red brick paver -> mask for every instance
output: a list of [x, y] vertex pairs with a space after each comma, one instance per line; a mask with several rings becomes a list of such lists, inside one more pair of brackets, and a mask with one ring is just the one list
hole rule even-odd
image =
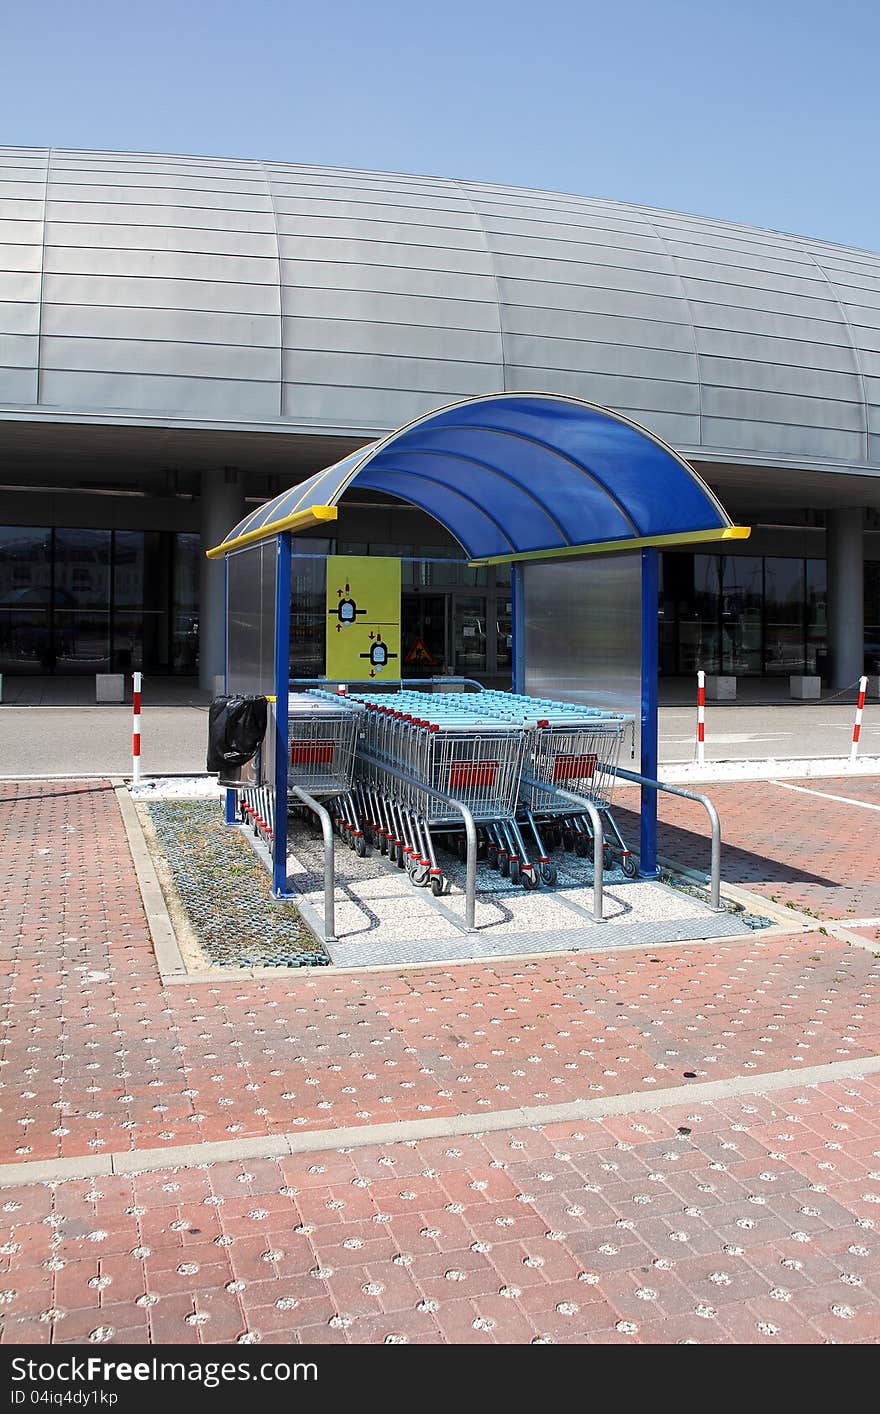
[[[611, 1342], [877, 1340], [879, 1323], [880, 1126], [876, 1077], [705, 1106], [686, 1094], [689, 1078], [718, 1080], [877, 1054], [879, 959], [818, 932], [596, 955], [364, 974], [318, 973], [161, 987], [114, 792], [95, 783], [4, 787], [0, 799], [0, 960], [5, 1028], [0, 1041], [0, 1130], [6, 1162], [317, 1129], [365, 1124], [622, 1094], [682, 1086], [681, 1105], [609, 1120], [321, 1154], [0, 1190], [0, 1309], [7, 1341], [328, 1341]], [[858, 916], [880, 915], [875, 814], [836, 806], [768, 786], [751, 788], [751, 809], [743, 808], [741, 788], [710, 788], [725, 821], [725, 875], [779, 896], [842, 914], [841, 889]], [[686, 862], [706, 847], [697, 832], [673, 827], [663, 844]], [[829, 821], [835, 834], [824, 843], [816, 823]]]
[[864, 1080], [755, 1098], [612, 1119], [320, 1155], [7, 1190], [0, 1228], [0, 1284], [8, 1342], [473, 1342], [876, 1342], [880, 1337], [880, 1083]]
[[[830, 799], [836, 795], [880, 806], [880, 780], [858, 776], [852, 779], [814, 779], [782, 785], [754, 782], [715, 783], [688, 787], [708, 795], [718, 810], [722, 825], [722, 877], [764, 896], [812, 913], [825, 920], [880, 916], [880, 814]], [[662, 795], [660, 807], [659, 852], [687, 866], [707, 871], [709, 863], [707, 815], [701, 805]], [[638, 821], [632, 810], [636, 799], [632, 791], [620, 792], [619, 820], [625, 836], [638, 841]], [[821, 794], [800, 793], [787, 787], [794, 783]]]
[[0, 864], [6, 872], [7, 1003], [2, 1075], [2, 1136], [8, 1157], [31, 1160], [373, 1122], [463, 1113], [686, 1084], [686, 1075], [712, 1079], [873, 1054], [878, 1050], [880, 960], [826, 937], [754, 938], [636, 952], [367, 975], [297, 974], [292, 978], [161, 987], [113, 791], [67, 786], [18, 789], [17, 804], [3, 816], [7, 839], [0, 847]]

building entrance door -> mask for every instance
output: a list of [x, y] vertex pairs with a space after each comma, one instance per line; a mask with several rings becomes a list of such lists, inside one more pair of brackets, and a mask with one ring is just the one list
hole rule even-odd
[[404, 593], [402, 597], [401, 642], [402, 677], [425, 678], [442, 675], [447, 665], [447, 608], [448, 596]]

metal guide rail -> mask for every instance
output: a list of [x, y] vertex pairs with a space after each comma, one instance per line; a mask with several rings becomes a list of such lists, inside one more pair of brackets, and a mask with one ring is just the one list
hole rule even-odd
[[[353, 808], [343, 809], [340, 828], [357, 840], [362, 819], [367, 840], [407, 871], [415, 884], [429, 885], [437, 896], [449, 887], [436, 858], [435, 836], [440, 835], [463, 860], [468, 845], [461, 826], [462, 804], [475, 822], [481, 858], [526, 889], [556, 882], [557, 872], [548, 852], [561, 843], [583, 857], [598, 843], [600, 860], [608, 866], [617, 855], [628, 873], [636, 870], [608, 809], [622, 742], [634, 719], [623, 714], [492, 691], [431, 694], [407, 688], [395, 692], [308, 693], [308, 700], [320, 699], [328, 713], [358, 707]], [[610, 827], [606, 835], [592, 826], [600, 810]], [[526, 845], [525, 833], [535, 842], [533, 850]]]
[[364, 709], [345, 697], [316, 692], [290, 693], [288, 700], [288, 784], [291, 791], [307, 795], [315, 800], [332, 801], [331, 818], [340, 835], [363, 857], [367, 847], [352, 789], [357, 741]]

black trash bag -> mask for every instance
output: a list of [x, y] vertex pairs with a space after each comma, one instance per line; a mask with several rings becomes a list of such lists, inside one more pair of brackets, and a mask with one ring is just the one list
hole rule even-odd
[[207, 762], [207, 772], [224, 772], [230, 768], [240, 767], [253, 759], [265, 735], [268, 716], [267, 697], [258, 695], [234, 695], [215, 698], [210, 705]]

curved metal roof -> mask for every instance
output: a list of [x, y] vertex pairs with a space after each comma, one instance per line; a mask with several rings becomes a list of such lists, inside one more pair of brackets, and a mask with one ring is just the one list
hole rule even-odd
[[662, 441], [618, 414], [580, 400], [545, 394], [510, 394], [467, 400], [433, 412], [335, 464], [249, 513], [209, 555], [217, 557], [287, 530], [334, 518], [340, 497], [352, 486], [389, 493], [430, 513], [454, 535], [472, 560], [507, 559], [748, 536], [747, 529], [734, 526], [716, 497], [690, 465]]
[[880, 471], [880, 255], [815, 240], [610, 201], [460, 181], [260, 162], [141, 154], [0, 148], [0, 416], [376, 436], [455, 398], [539, 387], [613, 406], [697, 459]]

